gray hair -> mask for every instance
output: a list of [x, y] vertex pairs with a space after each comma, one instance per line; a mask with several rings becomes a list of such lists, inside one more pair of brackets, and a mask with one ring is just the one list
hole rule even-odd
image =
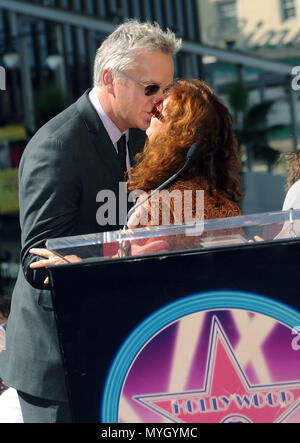
[[174, 33], [169, 29], [165, 32], [161, 29], [158, 23], [151, 24], [150, 22], [141, 23], [136, 20], [129, 20], [121, 25], [111, 34], [107, 38], [98, 49], [96, 54], [94, 66], [94, 86], [100, 86], [102, 83], [102, 73], [105, 68], [110, 68], [116, 76], [127, 68], [132, 64], [136, 57], [138, 50], [157, 51], [172, 55], [176, 54], [180, 50], [182, 43], [182, 39], [177, 39]]

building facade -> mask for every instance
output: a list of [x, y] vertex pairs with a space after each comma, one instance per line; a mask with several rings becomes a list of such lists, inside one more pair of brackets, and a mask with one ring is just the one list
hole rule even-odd
[[[291, 79], [273, 72], [264, 72], [259, 69], [244, 67], [242, 74], [245, 83], [249, 91], [249, 106], [263, 100], [274, 100], [275, 103], [268, 118], [270, 125], [281, 125], [286, 126], [272, 136], [273, 145], [280, 150], [288, 150], [295, 149], [299, 142], [300, 124], [300, 0], [198, 0], [202, 44], [213, 47], [223, 48], [262, 59], [277, 61], [291, 66]], [[207, 72], [213, 73], [215, 87], [218, 88], [220, 94], [227, 90], [227, 85], [238, 79], [235, 65], [221, 63], [214, 59]], [[226, 100], [226, 94], [222, 97]]]
[[203, 43], [214, 46], [221, 46], [225, 47], [229, 44], [242, 51], [249, 51], [269, 57], [280, 59], [287, 59], [295, 57], [299, 57], [300, 43], [300, 27], [299, 23], [300, 15], [300, 0], [250, 0], [199, 0], [199, 18], [201, 25]]
[[[164, 29], [168, 27], [185, 40], [192, 42], [199, 42], [200, 38], [198, 18], [198, 4], [193, 0], [32, 0], [24, 1], [0, 0], [0, 65], [6, 67], [7, 94], [0, 95], [1, 108], [0, 113], [3, 125], [13, 118], [19, 120], [27, 117], [26, 123], [32, 133], [39, 124], [37, 113], [44, 103], [38, 103], [38, 109], [32, 105], [36, 98], [41, 101], [38, 92], [46, 88], [53, 81], [67, 97], [70, 102], [80, 95], [92, 84], [93, 64], [96, 49], [110, 32], [119, 24], [130, 18], [136, 18], [142, 21], [157, 21]], [[182, 51], [175, 59], [176, 77], [183, 76], [187, 73], [195, 77], [201, 77], [201, 56]], [[19, 62], [16, 57], [8, 57], [13, 54], [18, 54]], [[30, 113], [23, 111], [29, 108]]]
[[[272, 123], [284, 122], [287, 131], [279, 135], [280, 140], [285, 137], [285, 149], [294, 147], [298, 144], [299, 100], [290, 90], [291, 80], [288, 76], [293, 66], [300, 66], [299, 51], [299, 28], [300, 0], [202, 0], [8, 0], [0, 0], [0, 65], [5, 67], [6, 92], [0, 91], [0, 125], [24, 122], [30, 134], [69, 103], [73, 101], [92, 85], [93, 63], [96, 50], [103, 40], [120, 23], [129, 18], [136, 18], [142, 21], [157, 21], [164, 29], [168, 27], [184, 40], [183, 48], [175, 58], [175, 76], [203, 78], [212, 85], [228, 105], [227, 94], [228, 86], [243, 76], [250, 93], [250, 103], [272, 97], [279, 101], [271, 116]], [[265, 66], [265, 60], [279, 61], [279, 66]], [[217, 56], [210, 57], [218, 47]], [[205, 63], [213, 57], [215, 63]], [[288, 68], [281, 74], [282, 67]], [[292, 67], [285, 66], [287, 62]], [[288, 136], [292, 131], [293, 137]]]

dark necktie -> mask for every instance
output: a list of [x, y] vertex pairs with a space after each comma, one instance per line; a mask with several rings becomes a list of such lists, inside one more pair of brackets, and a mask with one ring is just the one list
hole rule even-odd
[[126, 148], [126, 135], [124, 134], [119, 140], [117, 143], [118, 151], [118, 155], [122, 170], [125, 176], [126, 169], [127, 171], [126, 160], [127, 155]]

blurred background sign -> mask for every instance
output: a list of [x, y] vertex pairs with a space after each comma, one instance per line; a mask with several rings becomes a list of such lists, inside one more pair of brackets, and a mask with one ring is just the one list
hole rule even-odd
[[8, 169], [0, 171], [0, 215], [15, 213], [19, 212], [18, 193], [18, 169]]
[[0, 127], [0, 215], [13, 214], [18, 214], [19, 209], [18, 196], [18, 169], [22, 154], [25, 148], [27, 141], [27, 133], [24, 125], [15, 124]]
[[0, 142], [5, 141], [13, 141], [26, 140], [27, 138], [27, 133], [25, 128], [24, 125], [20, 125], [18, 124], [16, 125], [12, 124], [14, 125], [9, 125], [0, 127]]

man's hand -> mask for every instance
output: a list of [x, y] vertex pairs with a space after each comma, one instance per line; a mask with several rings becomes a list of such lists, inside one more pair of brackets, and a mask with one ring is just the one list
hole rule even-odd
[[[77, 256], [73, 255], [65, 256], [66, 260], [63, 259], [47, 249], [41, 248], [33, 248], [28, 251], [32, 254], [40, 256], [46, 258], [41, 260], [40, 260], [31, 264], [30, 267], [32, 269], [38, 269], [43, 268], [49, 266], [64, 264], [68, 262], [74, 263], [83, 261]], [[49, 284], [49, 277], [47, 277], [44, 282], [44, 284]]]

